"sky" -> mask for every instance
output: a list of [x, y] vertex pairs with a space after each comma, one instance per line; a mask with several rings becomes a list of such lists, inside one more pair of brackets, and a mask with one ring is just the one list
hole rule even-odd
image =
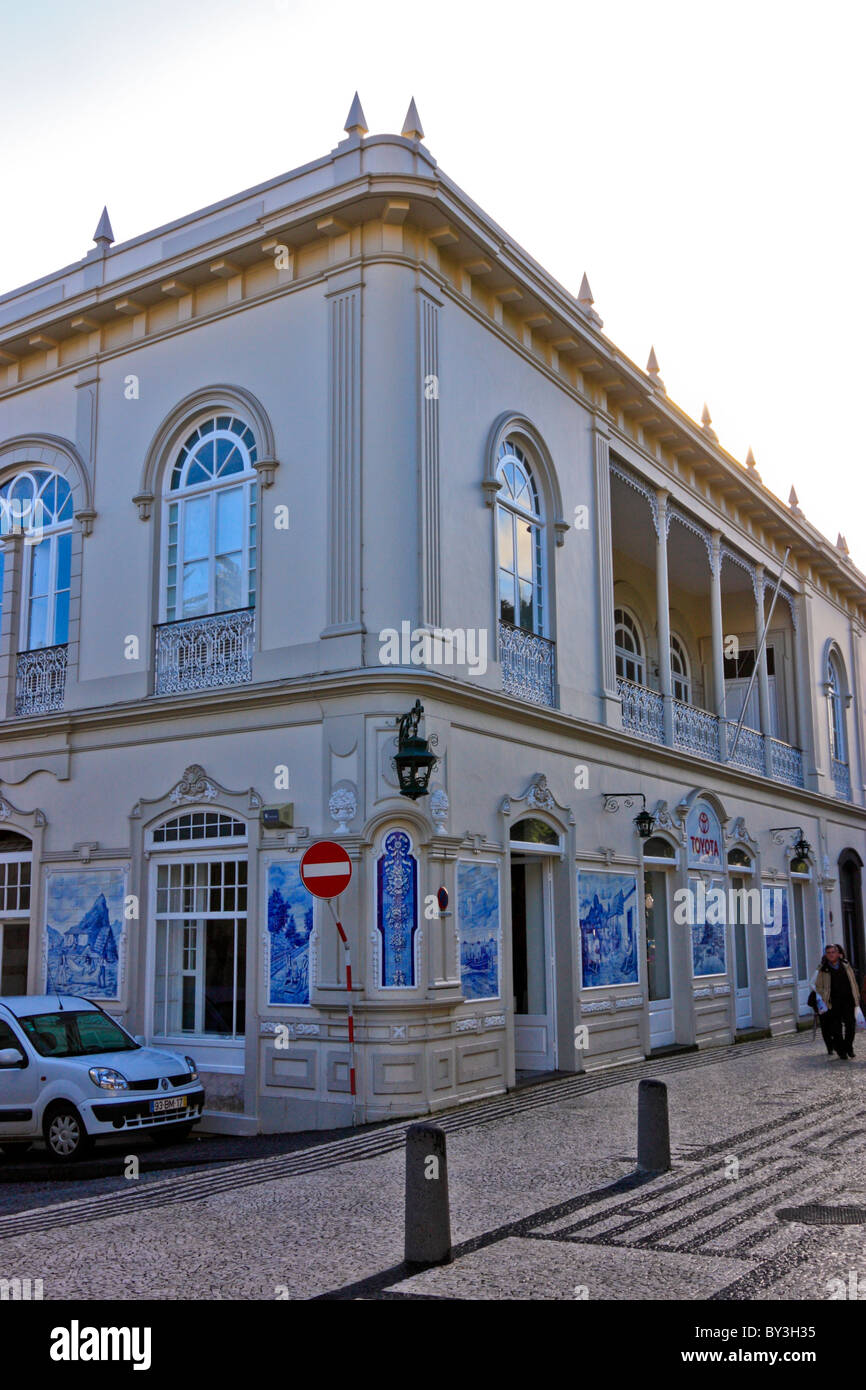
[[860, 429], [866, 315], [864, 142], [866, 7], [862, 0], [784, 0], [642, 0], [541, 0], [403, 5], [282, 0], [0, 0], [0, 45], [5, 138], [1, 152], [0, 293], [79, 259], [88, 250], [104, 203], [119, 242], [328, 153], [337, 144], [356, 87], [372, 134], [398, 132], [414, 94], [429, 150], [446, 173], [575, 295], [585, 270], [607, 335], [642, 368], [654, 344], [669, 396], [697, 421], [706, 400], [721, 444], [742, 461], [751, 444], [764, 483], [786, 502], [793, 484], [806, 517], [833, 541], [844, 532], [854, 561], [866, 572], [865, 444]]

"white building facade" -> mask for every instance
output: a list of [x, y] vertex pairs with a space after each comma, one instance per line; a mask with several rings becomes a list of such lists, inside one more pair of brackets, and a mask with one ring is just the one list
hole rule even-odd
[[[135, 1033], [195, 1055], [207, 1086], [209, 1124], [235, 1133], [313, 1128], [429, 1112], [510, 1087], [524, 1073], [571, 1072], [798, 1026], [824, 940], [842, 941], [858, 969], [866, 968], [861, 875], [866, 849], [863, 670], [866, 581], [848, 557], [720, 447], [707, 416], [699, 427], [667, 398], [654, 358], [645, 374], [605, 338], [586, 283], [575, 300], [438, 170], [412, 108], [402, 136], [369, 137], [356, 103], [344, 139], [328, 157], [119, 246], [105, 217], [84, 260], [0, 298], [0, 487], [3, 573], [0, 636], [0, 994], [62, 989], [96, 998]], [[307, 896], [297, 871], [304, 849], [321, 837], [341, 840], [354, 864], [340, 907], [352, 957], [358, 1097], [352, 1106], [344, 953], [330, 912]], [[401, 796], [394, 765], [398, 721], [419, 699], [436, 764], [426, 798]], [[645, 806], [653, 823], [643, 839], [633, 819]]]

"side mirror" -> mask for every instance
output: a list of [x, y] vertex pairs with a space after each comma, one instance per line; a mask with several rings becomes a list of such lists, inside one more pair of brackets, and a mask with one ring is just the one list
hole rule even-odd
[[0, 1050], [0, 1068], [23, 1067], [27, 1065], [26, 1059], [21, 1052], [14, 1048], [7, 1048]]

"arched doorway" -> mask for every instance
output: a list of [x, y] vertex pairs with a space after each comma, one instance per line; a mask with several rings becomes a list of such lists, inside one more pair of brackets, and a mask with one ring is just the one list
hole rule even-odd
[[855, 850], [849, 848], [843, 851], [838, 860], [842, 917], [843, 943], [848, 957], [858, 975], [862, 975], [866, 958], [864, 951], [864, 928], [862, 886], [862, 875], [863, 861]]
[[20, 832], [3, 829], [0, 833], [0, 995], [27, 995], [29, 954], [32, 842]]

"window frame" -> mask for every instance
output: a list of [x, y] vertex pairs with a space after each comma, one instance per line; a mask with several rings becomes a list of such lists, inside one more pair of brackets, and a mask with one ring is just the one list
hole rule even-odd
[[[543, 497], [532, 461], [523, 447], [508, 435], [499, 446], [495, 471], [498, 486], [494, 508], [495, 568], [495, 600], [497, 620], [518, 630], [547, 639], [549, 631], [547, 580], [547, 539]], [[518, 527], [524, 523], [530, 531], [532, 603], [532, 626], [528, 628], [521, 623], [520, 584], [527, 582], [520, 574], [518, 556]], [[515, 464], [525, 476], [535, 506], [529, 510], [504, 494], [504, 468], [509, 461]], [[500, 515], [508, 518], [511, 528], [512, 566], [503, 566], [500, 545]], [[513, 618], [504, 617], [502, 610], [502, 577], [506, 573], [513, 581]]]
[[832, 650], [827, 656], [827, 677], [828, 721], [831, 759], [846, 766], [848, 765], [848, 740], [846, 700], [843, 692], [844, 686], [843, 668], [836, 653]]
[[[256, 436], [245, 418], [229, 408], [222, 410], [213, 407], [188, 422], [183, 431], [183, 441], [174, 450], [165, 468], [162, 504], [159, 605], [159, 624], [200, 620], [224, 613], [255, 609], [260, 588], [258, 571], [260, 544], [258, 475], [255, 466], [258, 452], [256, 443], [250, 445], [243, 435]], [[243, 514], [241, 541], [241, 604], [228, 608], [217, 608], [217, 552], [218, 496], [233, 489], [241, 490]], [[209, 500], [207, 556], [195, 558], [206, 562], [208, 575], [206, 612], [183, 614], [185, 518], [187, 504], [204, 496]], [[184, 480], [203, 446], [219, 439], [230, 439], [244, 459], [244, 470], [190, 485]], [[171, 535], [173, 523], [176, 527], [174, 569], [174, 584], [169, 586]], [[182, 481], [176, 489], [171, 486], [185, 449], [188, 455], [182, 462]], [[211, 420], [214, 427], [191, 443], [192, 436]], [[169, 587], [174, 589], [173, 604], [169, 604]], [[220, 419], [229, 419], [230, 425], [217, 426]], [[172, 517], [172, 508], [176, 508], [176, 522]], [[255, 559], [251, 565], [251, 553], [254, 549]], [[230, 427], [232, 422], [239, 427], [236, 431]]]
[[[646, 642], [642, 626], [633, 610], [623, 603], [615, 604], [613, 616], [615, 672], [617, 678], [647, 688], [647, 665]], [[627, 625], [617, 620], [617, 613], [627, 617], [633, 625], [639, 648], [638, 654], [631, 653], [617, 642], [617, 634], [620, 627], [627, 631]], [[624, 668], [628, 662], [640, 669], [640, 679], [633, 678], [619, 669], [621, 660]]]
[[[678, 634], [671, 632], [670, 640], [671, 685], [673, 697], [681, 703], [691, 705], [693, 689], [691, 669], [691, 665], [686, 644]], [[682, 666], [682, 672], [676, 672], [674, 665], [675, 655]], [[682, 693], [678, 693], [679, 686]]]

